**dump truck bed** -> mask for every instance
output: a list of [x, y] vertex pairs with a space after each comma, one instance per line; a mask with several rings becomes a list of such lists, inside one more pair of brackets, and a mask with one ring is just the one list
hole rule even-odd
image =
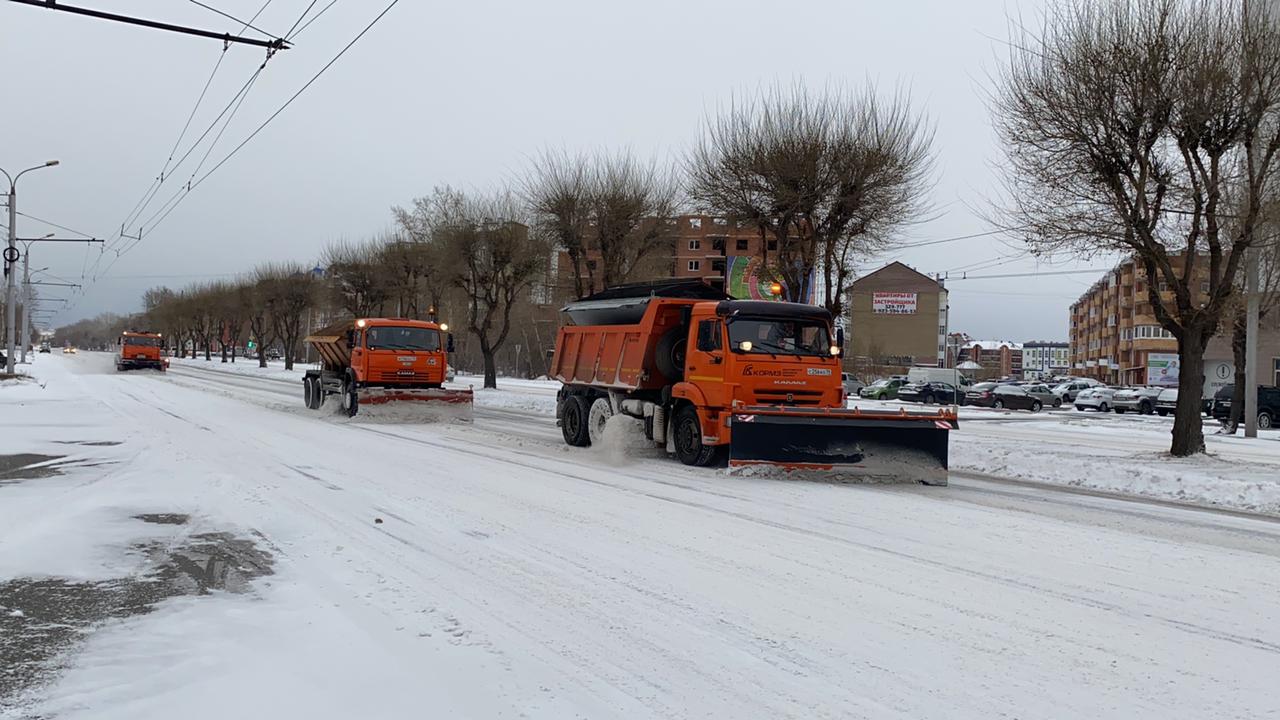
[[677, 381], [679, 377], [667, 377], [660, 372], [655, 356], [666, 337], [670, 336], [683, 343], [685, 333], [684, 318], [692, 305], [700, 301], [691, 299], [650, 298], [638, 323], [605, 325], [563, 326], [559, 332], [550, 377], [568, 385], [583, 385], [627, 391], [657, 389]]

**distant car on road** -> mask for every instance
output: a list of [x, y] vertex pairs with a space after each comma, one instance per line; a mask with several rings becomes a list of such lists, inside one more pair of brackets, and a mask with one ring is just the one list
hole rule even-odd
[[42, 353], [51, 353], [51, 346], [47, 343], [43, 343], [40, 345], [39, 352]]
[[72, 346], [67, 346], [63, 348], [63, 354], [76, 354], [77, 352], [76, 348]]
[[1116, 414], [1123, 414], [1130, 411], [1143, 415], [1148, 415], [1154, 413], [1156, 406], [1156, 402], [1160, 394], [1165, 388], [1150, 386], [1145, 386], [1121, 388], [1115, 392], [1112, 399], [1112, 408]]
[[949, 383], [939, 382], [925, 382], [923, 383], [908, 383], [899, 388], [897, 398], [902, 401], [917, 402], [928, 404], [939, 403], [952, 404], [957, 403], [957, 395], [963, 401], [963, 394], [958, 394], [955, 387]]
[[1118, 388], [1103, 386], [1097, 386], [1079, 392], [1074, 401], [1074, 405], [1079, 412], [1088, 409], [1093, 409], [1105, 414], [1109, 411], [1113, 402], [1113, 397]]
[[878, 380], [870, 385], [863, 387], [859, 392], [859, 396], [866, 399], [886, 400], [897, 398], [898, 390], [905, 384], [905, 380], [901, 378], [886, 379]]
[[[1258, 386], [1258, 407], [1257, 425], [1259, 429], [1273, 429], [1280, 420], [1280, 388], [1273, 386]], [[1234, 396], [1234, 386], [1229, 385], [1220, 389], [1215, 396], [1212, 409], [1212, 416], [1219, 421], [1232, 432], [1237, 429], [1229, 426]]]

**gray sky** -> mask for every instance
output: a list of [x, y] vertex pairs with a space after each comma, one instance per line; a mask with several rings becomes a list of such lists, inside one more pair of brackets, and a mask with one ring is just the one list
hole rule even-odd
[[[87, 286], [82, 296], [47, 288], [46, 293], [74, 299], [54, 325], [107, 311], [135, 311], [143, 289], [235, 274], [269, 259], [313, 262], [333, 240], [371, 236], [390, 226], [390, 207], [427, 193], [438, 183], [480, 189], [509, 178], [544, 146], [586, 149], [630, 147], [639, 154], [676, 159], [698, 135], [702, 120], [733, 95], [800, 78], [810, 86], [873, 81], [889, 92], [901, 83], [937, 123], [938, 178], [934, 197], [938, 218], [908, 231], [903, 241], [923, 241], [989, 231], [972, 210], [993, 194], [997, 149], [981, 91], [1002, 56], [1008, 11], [1034, 15], [1038, 4], [933, 0], [900, 3], [800, 0], [663, 0], [621, 5], [578, 0], [431, 2], [404, 0], [296, 101], [120, 257], [75, 245], [38, 245], [32, 265]], [[19, 211], [111, 240], [160, 172], [222, 50], [222, 43], [0, 2], [0, 65], [8, 69], [0, 111], [0, 166], [12, 172], [56, 157], [62, 166], [27, 174], [19, 185]], [[202, 176], [321, 68], [386, 5], [382, 0], [340, 0], [264, 68], [202, 168], [195, 171], [218, 128], [172, 173], [128, 232], [159, 213], [189, 179]], [[1098, 275], [1080, 274], [951, 282], [952, 329], [993, 339], [1065, 339], [1069, 305]], [[928, 273], [1006, 261], [973, 274], [1103, 268], [1106, 262], [1037, 265], [997, 236], [902, 250], [861, 264], [867, 270], [895, 258]], [[228, 50], [174, 160], [182, 155], [252, 76], [265, 54], [255, 47], [235, 46]], [[229, 32], [240, 26], [194, 4], [168, 0], [77, 0], [75, 4]], [[286, 33], [311, 0], [272, 0], [254, 25], [275, 34]], [[207, 4], [246, 20], [263, 0], [209, 0]], [[57, 230], [20, 216], [19, 235], [29, 237]]]

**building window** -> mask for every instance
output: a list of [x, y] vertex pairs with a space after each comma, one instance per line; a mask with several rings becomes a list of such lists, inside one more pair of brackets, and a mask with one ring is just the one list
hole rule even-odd
[[713, 222], [717, 225], [723, 226], [727, 226], [728, 222], [727, 218], [714, 218]]
[[688, 243], [689, 250], [699, 250], [701, 246], [699, 239], [690, 239]]
[[1274, 376], [1272, 385], [1276, 386], [1280, 386], [1280, 358], [1274, 358], [1273, 361]]
[[587, 266], [589, 270], [595, 270], [597, 267], [597, 260], [587, 260]]
[[726, 263], [725, 260], [713, 260], [711, 264], [711, 271], [718, 273], [722, 273], [725, 271], [725, 267]]
[[1166, 281], [1160, 281], [1158, 285], [1158, 290], [1160, 293], [1164, 293], [1168, 291], [1168, 287]]
[[688, 271], [699, 271], [701, 267], [701, 264], [699, 260], [688, 260]]
[[748, 239], [737, 239], [736, 244], [736, 249], [739, 251], [744, 251], [748, 250]]
[[778, 243], [776, 239], [769, 239], [766, 244], [768, 251], [777, 251], [778, 247]]
[[725, 242], [724, 238], [716, 238], [712, 240], [712, 249], [716, 251], [723, 252], [725, 248]]
[[1210, 285], [1209, 281], [1205, 280], [1200, 282], [1200, 290], [1201, 294], [1207, 295], [1209, 293]]

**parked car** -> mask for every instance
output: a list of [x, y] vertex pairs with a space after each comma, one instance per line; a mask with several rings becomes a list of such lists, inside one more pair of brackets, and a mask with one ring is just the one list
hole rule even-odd
[[1028, 395], [1040, 401], [1042, 405], [1056, 408], [1061, 406], [1063, 402], [1062, 398], [1044, 383], [1031, 382], [1020, 385]]
[[[1280, 420], [1280, 387], [1270, 386], [1258, 386], [1258, 411], [1257, 424], [1259, 429], [1273, 429]], [[1234, 386], [1229, 385], [1220, 389], [1215, 396], [1212, 408], [1212, 416], [1219, 421], [1233, 433], [1236, 428], [1229, 425], [1234, 397]]]
[[283, 358], [281, 351], [273, 348], [267, 351], [266, 354], [268, 360], [279, 360]]
[[1159, 396], [1166, 388], [1151, 386], [1121, 388], [1114, 393], [1112, 400], [1112, 408], [1116, 414], [1122, 414], [1131, 411], [1144, 415], [1152, 414], [1155, 410], [1155, 405]]
[[907, 382], [903, 378], [886, 379], [878, 380], [870, 385], [864, 387], [858, 392], [861, 398], [882, 400], [893, 399], [897, 398], [898, 390]]
[[[1168, 388], [1161, 391], [1156, 400], [1155, 405], [1155, 410], [1158, 415], [1162, 416], [1166, 416], [1175, 412], [1179, 394], [1177, 388]], [[1213, 412], [1214, 398], [1206, 398], [1201, 400], [1201, 410], [1206, 416], [1213, 417]]]
[[1075, 379], [1060, 383], [1052, 387], [1051, 391], [1060, 399], [1062, 404], [1072, 404], [1080, 392], [1096, 386], [1096, 382], [1091, 382], [1084, 379]]
[[39, 352], [42, 353], [51, 353], [51, 346], [47, 343], [43, 343], [40, 345]]
[[[937, 403], [953, 404], [957, 403], [957, 392], [955, 387], [949, 383], [939, 382], [925, 382], [923, 383], [908, 383], [899, 388], [897, 396], [899, 400], [911, 402], [919, 402], [927, 404]], [[963, 400], [963, 393], [958, 396]]]
[[1118, 388], [1103, 386], [1097, 386], [1079, 392], [1074, 401], [1074, 405], [1079, 412], [1088, 409], [1093, 409], [1103, 413], [1109, 412], [1113, 402], [1113, 397]]
[[851, 396], [857, 396], [864, 386], [862, 382], [848, 373], [841, 373], [842, 383], [846, 395]]
[[1023, 409], [1038, 412], [1043, 406], [1042, 400], [1027, 393], [1026, 388], [1018, 385], [993, 383], [980, 383], [974, 386], [972, 390], [966, 394], [966, 403], [983, 407], [989, 407], [997, 409]]

